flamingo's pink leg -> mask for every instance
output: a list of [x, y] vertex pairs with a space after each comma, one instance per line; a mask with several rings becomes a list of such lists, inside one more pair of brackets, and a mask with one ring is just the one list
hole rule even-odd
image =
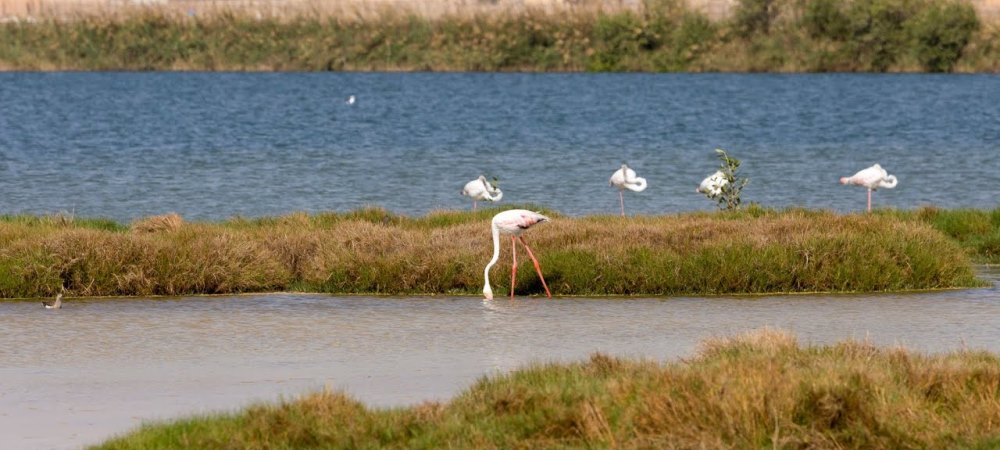
[[871, 210], [871, 203], [872, 191], [869, 187], [868, 192], [868, 196], [867, 211], [870, 212]]
[[625, 217], [624, 209], [623, 196], [623, 191], [621, 190], [619, 190], [620, 202], [621, 209], [621, 213], [622, 217]]
[[512, 300], [514, 297], [514, 290], [517, 268], [516, 245], [517, 239], [515, 236], [511, 236], [512, 242], [512, 261], [513, 259], [511, 274], [511, 286], [510, 290], [511, 298]]
[[526, 243], [523, 238], [524, 237], [519, 237], [520, 241], [527, 251], [533, 263], [537, 273], [541, 281], [546, 292], [548, 298], [551, 298], [551, 294], [549, 288], [548, 288], [541, 271], [540, 266], [537, 260], [533, 254], [530, 248]]
[[474, 200], [474, 205], [473, 210], [476, 211], [477, 209], [477, 202], [478, 201]]

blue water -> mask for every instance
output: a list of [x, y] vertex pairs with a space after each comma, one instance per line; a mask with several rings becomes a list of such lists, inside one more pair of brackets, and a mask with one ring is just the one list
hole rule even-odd
[[[122, 220], [174, 211], [191, 220], [270, 215], [299, 211], [345, 211], [372, 204], [409, 215], [472, 206], [458, 194], [464, 183], [482, 173], [498, 176], [505, 195], [501, 204], [533, 202], [573, 215], [617, 212], [618, 193], [606, 184], [611, 174], [624, 161], [650, 182], [643, 193], [626, 192], [626, 210], [644, 214], [713, 209], [714, 203], [694, 192], [699, 182], [719, 166], [712, 149], [723, 147], [745, 162], [741, 172], [751, 180], [743, 199], [774, 207], [797, 206], [853, 211], [865, 208], [864, 189], [837, 185], [837, 179], [877, 162], [900, 179], [898, 188], [874, 193], [875, 207], [914, 208], [929, 204], [945, 207], [996, 207], [1000, 173], [1000, 75], [851, 75], [665, 74], [207, 73], [1, 73], [0, 78], [0, 214], [69, 212], [81, 216], [104, 216]], [[348, 94], [358, 96], [354, 106], [343, 103]]]

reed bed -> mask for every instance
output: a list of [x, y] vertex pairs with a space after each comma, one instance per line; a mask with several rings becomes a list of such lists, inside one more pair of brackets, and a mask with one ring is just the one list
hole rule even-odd
[[35, 20], [0, 23], [0, 70], [115, 70], [390, 71], [647, 71], [651, 72], [754, 71], [795, 72], [857, 71], [886, 72], [995, 72], [1000, 70], [997, 21], [982, 22], [971, 3], [954, 0], [740, 0], [728, 17], [714, 20], [698, 9], [676, 0], [646, 0], [637, 8], [511, 9], [483, 12], [476, 8], [440, 14], [418, 14], [403, 8], [386, 9], [374, 14], [328, 13], [281, 8], [250, 13], [227, 9], [194, 15], [172, 9], [138, 8], [69, 17], [40, 17]]
[[812, 448], [816, 449], [989, 448], [1000, 446], [1000, 358], [988, 352], [963, 351], [929, 357], [900, 348], [880, 348], [865, 342], [848, 341], [826, 346], [802, 346], [788, 333], [767, 329], [734, 337], [709, 339], [692, 359], [664, 364], [597, 354], [578, 364], [538, 364], [507, 374], [484, 377], [448, 403], [431, 402], [399, 409], [371, 409], [342, 393], [321, 392], [273, 405], [259, 404], [237, 413], [197, 417], [159, 424], [151, 424], [95, 447], [103, 449], [214, 448], [488, 448]]
[[[133, 296], [288, 291], [371, 294], [431, 294], [480, 295], [483, 285], [483, 268], [493, 253], [489, 222], [497, 208], [471, 212], [443, 211], [416, 218], [396, 215], [380, 209], [365, 209], [347, 213], [305, 214], [248, 219], [237, 218], [217, 223], [186, 222], [174, 214], [135, 221], [130, 227], [99, 219], [8, 217], [0, 221], [0, 297], [44, 297], [65, 288], [70, 296]], [[788, 292], [869, 292], [978, 286], [969, 258], [960, 245], [921, 221], [899, 215], [839, 215], [831, 212], [799, 210], [777, 211], [754, 208], [743, 211], [623, 218], [612, 216], [569, 218], [543, 209], [554, 221], [534, 228], [526, 237], [535, 250], [554, 295], [626, 295], [737, 294]], [[490, 274], [498, 296], [510, 291], [510, 241], [504, 239], [500, 261]], [[520, 270], [516, 292], [524, 296], [543, 293], [540, 281], [531, 270]]]

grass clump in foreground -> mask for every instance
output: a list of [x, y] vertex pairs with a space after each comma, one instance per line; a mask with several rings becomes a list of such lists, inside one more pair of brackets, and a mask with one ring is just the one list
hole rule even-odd
[[829, 346], [800, 346], [792, 335], [772, 330], [763, 330], [738, 337], [706, 340], [695, 358], [664, 364], [614, 358], [599, 354], [582, 363], [537, 365], [503, 375], [483, 378], [448, 403], [428, 403], [400, 409], [371, 409], [343, 394], [323, 392], [275, 405], [256, 405], [238, 413], [180, 420], [172, 423], [149, 425], [97, 447], [102, 449], [207, 448], [805, 448], [997, 448], [1000, 444], [1000, 358], [991, 353], [962, 351], [938, 356], [919, 355], [902, 349], [883, 349], [864, 342], [849, 341]]
[[[219, 223], [189, 223], [174, 215], [146, 218], [126, 227], [99, 220], [65, 221], [26, 217], [0, 218], [0, 297], [40, 297], [52, 295], [64, 285], [70, 296], [168, 295], [276, 291], [393, 294], [480, 294], [483, 268], [493, 252], [488, 222], [497, 209], [474, 212], [445, 211], [415, 218], [395, 215], [380, 209], [365, 209], [351, 212], [231, 220]], [[778, 211], [753, 208], [743, 211], [622, 218], [611, 216], [570, 218], [542, 209], [554, 222], [535, 228], [527, 238], [536, 250], [551, 290], [556, 295], [650, 295], [846, 291], [881, 291], [978, 286], [968, 257], [958, 244], [919, 220], [895, 215], [839, 215], [831, 212], [800, 210]], [[521, 271], [517, 291], [524, 295], [543, 292], [534, 271]], [[500, 262], [492, 272], [493, 280], [510, 280], [510, 249], [503, 245]], [[510, 285], [501, 281], [494, 286], [500, 296]]]

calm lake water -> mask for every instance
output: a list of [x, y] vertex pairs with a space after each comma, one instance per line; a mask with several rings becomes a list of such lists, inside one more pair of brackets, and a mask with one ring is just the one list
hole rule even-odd
[[[624, 160], [650, 181], [647, 191], [626, 197], [628, 211], [648, 214], [713, 208], [712, 202], [693, 192], [699, 181], [718, 166], [712, 149], [722, 146], [744, 161], [744, 174], [751, 179], [743, 199], [774, 207], [801, 206], [849, 211], [864, 208], [864, 189], [837, 185], [838, 178], [878, 162], [899, 178], [898, 188], [876, 192], [874, 205], [907, 208], [930, 204], [946, 207], [995, 207], [1000, 174], [1000, 75], [846, 75], [650, 74], [107, 73], [1, 73], [0, 88], [0, 213], [70, 213], [126, 219], [175, 211], [192, 220], [281, 214], [296, 211], [345, 211], [372, 204], [409, 215], [470, 206], [458, 193], [465, 183], [482, 173], [499, 176], [505, 202], [533, 202], [573, 215], [616, 212], [618, 198], [606, 181]], [[348, 94], [358, 97], [354, 105], [344, 104]]]
[[[535, 362], [581, 360], [594, 352], [666, 360], [693, 355], [699, 342], [708, 337], [729, 335], [768, 326], [793, 331], [803, 343], [824, 344], [853, 338], [885, 345], [901, 344], [918, 351], [937, 352], [968, 348], [1000, 352], [1000, 287], [983, 289], [876, 295], [821, 295], [648, 299], [519, 298], [488, 301], [470, 297], [377, 298], [282, 294], [233, 297], [157, 299], [69, 299], [62, 310], [46, 311], [36, 301], [0, 302], [0, 449], [78, 448], [129, 430], [143, 422], [214, 411], [231, 411], [256, 401], [273, 401], [324, 388], [341, 389], [372, 406], [399, 406], [431, 399], [447, 400], [484, 375], [503, 372]], [[1000, 269], [992, 268], [983, 275], [992, 282], [1000, 281]]]

